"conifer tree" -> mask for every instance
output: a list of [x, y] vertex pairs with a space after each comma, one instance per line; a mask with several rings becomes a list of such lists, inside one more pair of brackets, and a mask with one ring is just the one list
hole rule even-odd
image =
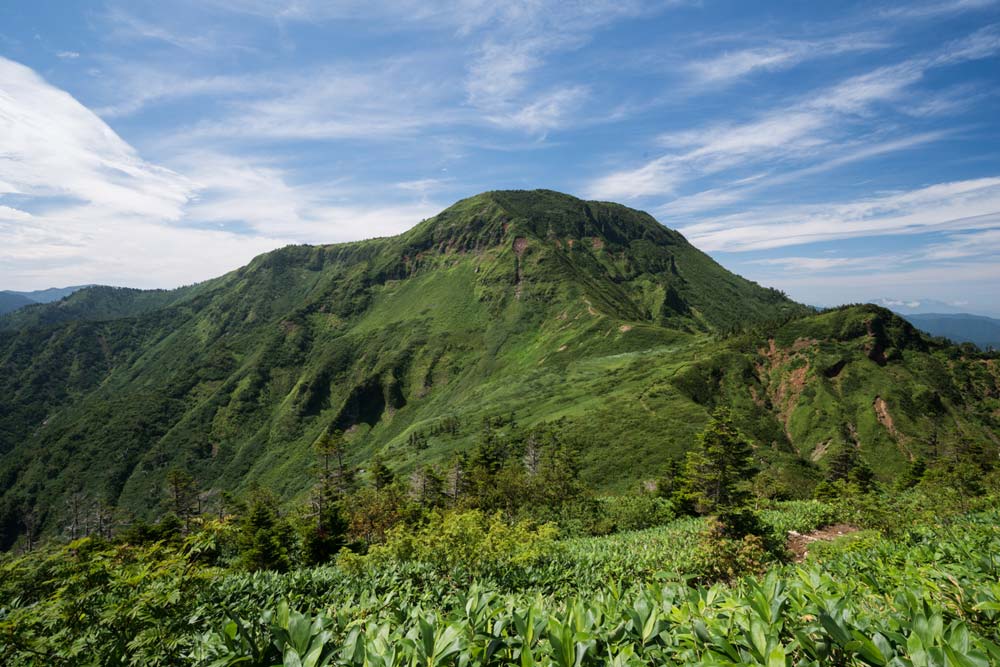
[[195, 481], [191, 475], [181, 468], [174, 468], [167, 472], [167, 484], [168, 500], [172, 512], [181, 522], [185, 534], [190, 531], [190, 522], [197, 512], [199, 492]]
[[291, 526], [279, 513], [276, 498], [268, 491], [260, 488], [251, 490], [245, 513], [238, 522], [237, 543], [240, 550], [239, 560], [242, 566], [251, 571], [264, 570], [287, 570], [291, 562], [291, 549], [293, 542], [293, 532]]
[[344, 445], [343, 434], [338, 430], [332, 434], [325, 432], [316, 442], [314, 447], [318, 460], [317, 464], [318, 478], [312, 494], [312, 506], [315, 521], [305, 532], [304, 538], [306, 554], [311, 563], [316, 564], [327, 561], [344, 546], [347, 527], [340, 505], [347, 488], [345, 466], [343, 461]]
[[387, 466], [379, 455], [375, 455], [372, 460], [370, 469], [371, 481], [375, 489], [380, 491], [392, 485], [395, 481], [395, 475], [391, 469]]
[[697, 437], [695, 445], [687, 454], [685, 469], [686, 494], [693, 502], [698, 512], [704, 514], [718, 513], [746, 506], [751, 496], [750, 479], [754, 469], [751, 444], [736, 427], [731, 414], [726, 408], [719, 408], [713, 414], [707, 426]]

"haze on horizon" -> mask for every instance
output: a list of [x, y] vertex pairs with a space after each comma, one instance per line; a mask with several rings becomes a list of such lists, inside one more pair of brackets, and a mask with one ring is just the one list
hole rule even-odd
[[491, 189], [548, 188], [645, 209], [728, 268], [807, 303], [823, 305], [891, 297], [906, 301], [933, 299], [974, 312], [1000, 314], [1000, 50], [1000, 3], [996, 0], [927, 0], [905, 3], [742, 3], [733, 1], [517, 2], [340, 2], [257, 0], [64, 2], [57, 13], [38, 3], [13, 0], [0, 8], [0, 289], [25, 290], [90, 283], [166, 288], [210, 278], [242, 265], [256, 254], [291, 243], [326, 243], [399, 233], [463, 197]]

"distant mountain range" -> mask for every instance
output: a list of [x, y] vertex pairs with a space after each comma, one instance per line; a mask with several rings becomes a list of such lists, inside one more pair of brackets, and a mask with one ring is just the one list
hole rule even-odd
[[82, 285], [59, 288], [52, 288], [41, 290], [25, 292], [11, 291], [0, 291], [0, 315], [14, 311], [29, 305], [41, 303], [49, 303], [60, 300], [89, 285]]
[[923, 314], [965, 314], [968, 309], [957, 306], [938, 300], [922, 298], [916, 299], [905, 299], [881, 297], [871, 300], [871, 303], [878, 305], [904, 316]]
[[956, 343], [971, 342], [983, 349], [1000, 349], [1000, 319], [967, 312], [961, 307], [931, 299], [915, 299], [911, 300], [887, 298], [878, 298], [871, 302], [893, 311], [905, 318], [918, 328], [934, 336], [945, 337]]
[[947, 338], [955, 342], [971, 342], [983, 349], [1000, 349], [1000, 320], [983, 316], [964, 313], [950, 314], [931, 313], [905, 316], [913, 325], [930, 334]]

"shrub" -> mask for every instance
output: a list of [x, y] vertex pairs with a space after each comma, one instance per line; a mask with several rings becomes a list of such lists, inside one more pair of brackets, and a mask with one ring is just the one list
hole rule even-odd
[[558, 531], [553, 524], [536, 525], [528, 520], [510, 526], [503, 519], [500, 512], [488, 517], [478, 510], [466, 511], [432, 512], [423, 526], [409, 527], [400, 524], [390, 530], [385, 543], [373, 546], [365, 558], [370, 562], [420, 562], [431, 566], [441, 574], [449, 575], [464, 574], [470, 576], [498, 573], [508, 569], [527, 566], [541, 561], [554, 550]]
[[713, 518], [706, 529], [701, 534], [698, 546], [692, 559], [691, 568], [696, 580], [702, 583], [731, 582], [744, 576], [762, 573], [771, 559], [763, 537], [752, 534], [745, 534], [741, 537], [729, 537], [730, 531], [725, 523]]
[[626, 495], [606, 498], [602, 500], [602, 518], [608, 522], [611, 532], [638, 530], [663, 525], [671, 521], [674, 517], [673, 504], [667, 499], [650, 495]]

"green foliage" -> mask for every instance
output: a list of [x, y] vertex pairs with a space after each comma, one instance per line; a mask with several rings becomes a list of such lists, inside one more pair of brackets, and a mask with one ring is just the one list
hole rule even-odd
[[463, 512], [453, 511], [442, 513], [432, 512], [422, 526], [411, 528], [401, 524], [390, 530], [384, 543], [373, 546], [364, 560], [367, 566], [382, 567], [396, 563], [418, 562], [430, 566], [443, 575], [473, 577], [487, 575], [497, 575], [511, 568], [525, 568], [551, 556], [558, 531], [552, 524], [537, 526], [525, 520], [510, 526], [499, 513], [490, 517], [477, 510]]
[[606, 530], [601, 532], [616, 532], [640, 530], [669, 523], [675, 516], [672, 503], [666, 499], [650, 494], [630, 495], [613, 496], [602, 499], [599, 509], [601, 520], [606, 522]]
[[192, 645], [191, 618], [197, 614], [197, 596], [212, 579], [213, 571], [196, 564], [206, 546], [203, 535], [178, 547], [159, 544], [141, 547], [109, 545], [88, 537], [59, 548], [48, 549], [20, 558], [0, 562], [0, 663], [7, 665], [63, 664], [70, 665], [177, 665]]
[[[707, 519], [686, 518], [662, 527], [610, 536], [551, 542], [542, 532], [473, 513], [441, 514], [393, 545], [407, 558], [383, 553], [378, 566], [359, 555], [348, 566], [251, 573], [220, 568], [229, 534], [239, 527], [209, 522], [178, 543], [133, 547], [86, 539], [0, 562], [0, 662], [13, 667], [38, 664], [360, 665], [575, 664], [863, 665], [992, 664], [1000, 659], [999, 514], [992, 508], [984, 514], [955, 515], [945, 524], [908, 522], [908, 531], [895, 537], [867, 531], [826, 546], [815, 544], [806, 563], [773, 567], [766, 575], [753, 576], [767, 556], [752, 539], [721, 541], [714, 554], [700, 552], [701, 536], [714, 525]], [[795, 502], [760, 512], [772, 530], [807, 530], [842, 511], [814, 502]], [[452, 548], [465, 555], [449, 558]]]
[[[992, 553], [1000, 544], [995, 515], [965, 521], [960, 534], [927, 529], [916, 532], [908, 542], [854, 543], [854, 548], [825, 551], [823, 566], [808, 563], [789, 570], [735, 581], [733, 585], [691, 588], [673, 584], [657, 584], [624, 590], [609, 586], [595, 595], [568, 599], [498, 594], [478, 586], [449, 594], [447, 605], [434, 609], [402, 599], [383, 599], [376, 618], [339, 604], [336, 615], [296, 616], [279, 604], [277, 616], [289, 615], [301, 629], [296, 641], [266, 617], [251, 630], [271, 640], [275, 656], [299, 654], [327, 632], [329, 637], [317, 652], [339, 665], [479, 664], [630, 665], [842, 665], [846, 666], [989, 665], [1000, 659], [997, 628], [1000, 590], [995, 583], [998, 563], [992, 557], [968, 558], [968, 553]], [[230, 621], [224, 630], [204, 636], [198, 650], [216, 660], [247, 658], [248, 652], [231, 644], [236, 625]], [[754, 557], [752, 544], [731, 555], [736, 562]]]
[[750, 480], [754, 465], [751, 446], [744, 435], [736, 428], [731, 413], [723, 408], [719, 408], [714, 413], [705, 429], [697, 436], [696, 443], [688, 453], [685, 468], [685, 494], [702, 514], [719, 513], [746, 506], [751, 496]]
[[261, 570], [272, 570], [285, 571], [291, 564], [295, 545], [292, 526], [280, 513], [277, 506], [277, 499], [263, 489], [258, 489], [251, 495], [246, 507], [245, 513], [240, 519], [236, 528], [235, 540], [239, 551], [239, 566], [252, 571]]

